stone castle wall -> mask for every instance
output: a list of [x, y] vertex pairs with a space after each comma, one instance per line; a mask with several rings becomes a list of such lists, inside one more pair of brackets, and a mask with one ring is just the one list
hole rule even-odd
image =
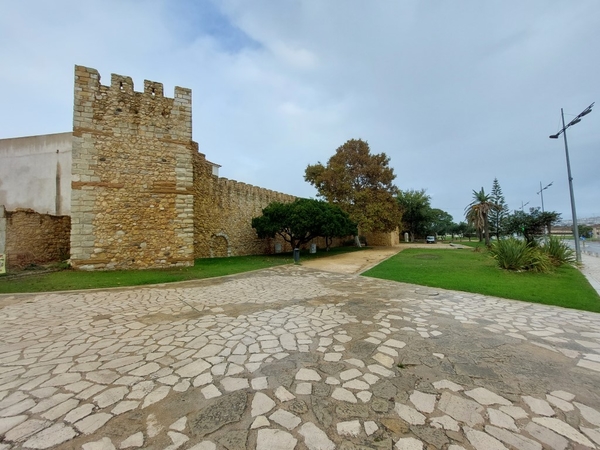
[[73, 267], [83, 269], [134, 269], [154, 267], [184, 266], [193, 265], [194, 241], [191, 90], [175, 86], [175, 98], [164, 97], [162, 84], [145, 80], [143, 92], [136, 92], [131, 78], [112, 74], [110, 87], [101, 85], [98, 71], [76, 65], [72, 152], [71, 259]]
[[218, 177], [211, 174], [211, 166], [200, 153], [195, 153], [194, 164], [194, 202], [195, 258], [234, 256], [257, 254], [273, 253], [276, 241], [281, 244], [283, 251], [290, 251], [282, 240], [276, 239], [259, 239], [251, 225], [252, 218], [261, 215], [263, 208], [273, 201], [286, 202], [291, 202], [295, 200], [293, 196]]
[[0, 230], [3, 234], [4, 248], [0, 253], [6, 253], [6, 264], [8, 269], [25, 267], [30, 264], [42, 264], [47, 262], [65, 260], [69, 257], [70, 216], [57, 216], [42, 214], [26, 209], [19, 209], [15, 211], [6, 211], [0, 205], [0, 220], [4, 225]]
[[[164, 97], [163, 84], [145, 80], [143, 92], [136, 92], [131, 77], [112, 74], [109, 86], [101, 85], [99, 73], [94, 69], [75, 65], [73, 134], [58, 135], [70, 141], [70, 165], [71, 184], [68, 189], [58, 189], [59, 176], [55, 176], [56, 191], [52, 195], [70, 194], [70, 260], [73, 268], [87, 270], [138, 269], [193, 265], [195, 258], [274, 253], [279, 243], [283, 252], [292, 250], [282, 239], [258, 239], [250, 221], [273, 201], [290, 202], [296, 200], [293, 196], [218, 177], [214, 173], [216, 165], [207, 161], [192, 138], [192, 113], [191, 90], [175, 86], [174, 98]], [[64, 225], [69, 218], [44, 216], [42, 228], [53, 228], [48, 223], [55, 221], [55, 232], [39, 232], [50, 240], [45, 247], [43, 259], [38, 250], [31, 251], [23, 236], [10, 244], [12, 254], [30, 253], [34, 262], [62, 256], [69, 245], [63, 243]], [[62, 209], [55, 200], [57, 213]]]
[[95, 69], [75, 66], [75, 94], [73, 127], [71, 212], [72, 216], [71, 249], [71, 263], [75, 268], [91, 270], [116, 269], [133, 269], [193, 265], [194, 258], [272, 253], [276, 240], [259, 240], [250, 223], [271, 201], [293, 201], [296, 197], [213, 176], [213, 164], [207, 161], [192, 138], [191, 90], [176, 87], [174, 98], [164, 97], [162, 84], [145, 80], [143, 92], [135, 92], [131, 78], [112, 74], [110, 87], [101, 85], [99, 73]]

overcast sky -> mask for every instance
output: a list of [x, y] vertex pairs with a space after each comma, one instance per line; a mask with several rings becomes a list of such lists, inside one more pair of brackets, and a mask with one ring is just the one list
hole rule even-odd
[[[600, 1], [592, 0], [391, 1], [339, 0], [93, 0], [0, 0], [0, 138], [62, 132], [72, 130], [73, 66], [77, 64], [98, 69], [102, 84], [110, 84], [110, 73], [133, 76], [136, 91], [142, 91], [144, 78], [165, 83], [165, 95], [172, 97], [175, 84], [193, 89], [193, 137], [209, 160], [222, 165], [219, 175], [298, 196], [316, 197], [316, 190], [302, 179], [307, 165], [326, 161], [344, 141], [357, 137], [368, 141], [372, 152], [389, 155], [399, 189], [426, 189], [434, 206], [450, 213], [456, 222], [464, 220], [464, 209], [472, 199], [472, 190], [490, 190], [496, 176], [511, 210], [540, 205], [539, 185], [554, 184], [544, 192], [544, 209], [561, 212], [564, 219], [571, 219], [564, 141], [547, 138], [560, 129], [560, 108], [564, 108], [567, 123], [595, 100], [600, 100]], [[600, 105], [567, 132], [578, 217], [600, 216]]]

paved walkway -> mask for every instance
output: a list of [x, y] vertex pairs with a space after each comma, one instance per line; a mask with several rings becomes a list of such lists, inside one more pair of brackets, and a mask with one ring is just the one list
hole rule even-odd
[[21, 448], [218, 450], [266, 449], [354, 449], [523, 450], [600, 448], [600, 314], [577, 311], [329, 272], [301, 266], [285, 266], [247, 274], [177, 285], [117, 290], [0, 297], [0, 450]]
[[582, 272], [586, 277], [590, 283], [596, 290], [600, 295], [600, 257], [589, 255], [585, 253], [582, 253], [582, 261], [583, 265], [581, 269]]

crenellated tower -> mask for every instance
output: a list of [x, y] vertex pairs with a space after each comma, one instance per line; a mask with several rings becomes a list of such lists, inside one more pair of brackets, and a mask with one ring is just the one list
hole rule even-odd
[[143, 92], [136, 92], [131, 77], [112, 74], [110, 87], [102, 85], [97, 70], [75, 65], [75, 78], [72, 163], [72, 200], [71, 264], [79, 269], [126, 269], [193, 265], [194, 245], [193, 155], [196, 151], [192, 138], [192, 102], [190, 89], [175, 87], [174, 98], [164, 97], [163, 84], [145, 80]]

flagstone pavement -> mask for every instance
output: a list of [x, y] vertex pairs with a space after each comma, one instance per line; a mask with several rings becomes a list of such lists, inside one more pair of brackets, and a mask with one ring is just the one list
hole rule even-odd
[[0, 296], [0, 449], [166, 449], [173, 450], [310, 449], [486, 450], [505, 449], [600, 449], [600, 315], [591, 313], [335, 273], [299, 266], [284, 266], [246, 274], [181, 284], [128, 289], [12, 296]]

